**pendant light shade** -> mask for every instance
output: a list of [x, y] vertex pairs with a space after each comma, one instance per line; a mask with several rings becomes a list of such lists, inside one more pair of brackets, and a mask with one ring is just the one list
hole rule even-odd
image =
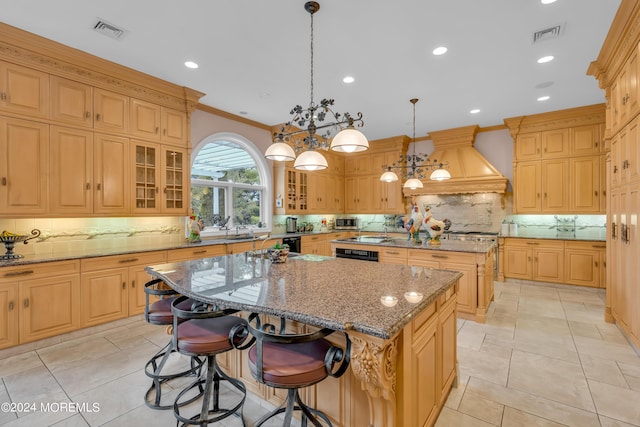
[[349, 153], [363, 151], [369, 149], [369, 144], [367, 139], [362, 132], [359, 131], [350, 126], [339, 132], [333, 139], [330, 146], [331, 150], [341, 152]]
[[265, 153], [265, 158], [270, 160], [281, 161], [293, 161], [296, 157], [295, 153], [292, 147], [285, 143], [281, 142], [277, 142], [270, 145], [267, 149]]
[[403, 186], [404, 188], [408, 188], [412, 190], [414, 190], [418, 188], [423, 188], [423, 184], [422, 184], [421, 180], [414, 178], [410, 178], [405, 182]]
[[325, 158], [320, 152], [314, 151], [309, 150], [302, 153], [295, 159], [294, 166], [295, 169], [311, 171], [322, 170], [327, 168], [328, 166], [327, 160]]
[[393, 182], [398, 181], [398, 176], [393, 172], [389, 170], [385, 172], [380, 176], [380, 181], [383, 181], [389, 183]]
[[434, 170], [430, 176], [431, 181], [432, 180], [441, 181], [450, 179], [451, 177], [450, 173], [446, 170], [441, 168], [437, 168], [439, 169]]

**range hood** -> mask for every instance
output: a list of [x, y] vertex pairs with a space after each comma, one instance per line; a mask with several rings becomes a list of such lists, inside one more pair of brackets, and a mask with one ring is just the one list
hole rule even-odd
[[429, 132], [435, 148], [433, 152], [429, 157], [430, 161], [436, 160], [440, 163], [448, 163], [448, 170], [452, 177], [445, 181], [432, 181], [427, 178], [423, 180], [424, 187], [413, 190], [407, 188], [403, 188], [405, 196], [444, 194], [489, 193], [505, 194], [509, 180], [504, 176], [474, 147], [475, 137], [479, 129], [478, 124], [464, 127], [440, 131]]

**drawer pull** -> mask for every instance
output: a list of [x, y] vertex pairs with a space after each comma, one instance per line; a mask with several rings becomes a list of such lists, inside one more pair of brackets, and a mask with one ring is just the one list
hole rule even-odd
[[435, 254], [431, 256], [434, 258], [444, 259], [448, 259], [448, 256], [444, 255], [439, 255]]
[[539, 245], [539, 242], [528, 242], [525, 244], [530, 245]]
[[592, 245], [593, 248], [606, 248], [606, 245]]
[[90, 190], [91, 189], [91, 185], [88, 181], [86, 184], [86, 190]]
[[135, 262], [139, 260], [138, 258], [127, 258], [129, 259], [124, 259], [117, 261], [120, 263], [128, 263]]
[[7, 179], [6, 177], [2, 177], [2, 185], [5, 186], [7, 185]]
[[199, 254], [205, 253], [208, 251], [204, 250], [197, 250], [199, 251], [194, 251], [193, 253], [194, 255]]
[[122, 289], [125, 290], [126, 288], [126, 282], [122, 282]]
[[132, 288], [135, 288], [135, 280], [133, 280], [132, 283]]
[[385, 253], [392, 255], [399, 255], [399, 252], [395, 251], [385, 251]]
[[24, 271], [19, 271], [6, 273], [5, 272], [4, 277], [12, 277], [28, 275], [32, 274], [35, 272], [32, 270], [22, 270]]

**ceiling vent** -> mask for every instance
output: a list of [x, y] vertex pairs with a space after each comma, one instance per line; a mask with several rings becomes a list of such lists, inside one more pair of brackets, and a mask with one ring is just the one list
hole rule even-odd
[[98, 17], [92, 28], [97, 32], [108, 37], [118, 40], [122, 39], [127, 33], [127, 31], [112, 24]]
[[534, 32], [533, 35], [532, 41], [534, 44], [540, 42], [556, 38], [560, 36], [562, 31], [562, 25], [558, 25], [541, 30]]

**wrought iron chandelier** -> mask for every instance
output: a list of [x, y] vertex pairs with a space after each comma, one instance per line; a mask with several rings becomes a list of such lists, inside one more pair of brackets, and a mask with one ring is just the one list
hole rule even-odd
[[[325, 150], [329, 149], [340, 152], [355, 152], [367, 150], [369, 146], [367, 138], [353, 126], [362, 127], [364, 123], [360, 111], [355, 117], [347, 113], [336, 113], [331, 108], [334, 104], [334, 99], [323, 98], [317, 105], [314, 101], [314, 55], [313, 16], [320, 8], [319, 2], [309, 1], [304, 6], [311, 18], [310, 34], [311, 46], [310, 102], [307, 108], [297, 105], [290, 111], [291, 120], [284, 125], [279, 132], [274, 133], [273, 142], [265, 152], [265, 158], [277, 161], [290, 161], [295, 159], [294, 168], [305, 170], [319, 170], [328, 168], [327, 160], [317, 149]], [[338, 132], [331, 141], [330, 146], [328, 141], [337, 130]], [[331, 121], [325, 124], [325, 120]]]
[[450, 179], [451, 177], [450, 173], [444, 168], [448, 166], [448, 163], [443, 163], [436, 160], [429, 160], [428, 156], [423, 154], [416, 154], [415, 149], [416, 144], [415, 135], [415, 105], [420, 99], [414, 98], [409, 100], [413, 105], [413, 154], [402, 155], [398, 162], [386, 166], [386, 171], [380, 176], [380, 180], [390, 183], [398, 180], [398, 175], [391, 169], [399, 169], [406, 180], [403, 187], [411, 189], [424, 188], [421, 179], [426, 178], [427, 171], [433, 171], [430, 175], [430, 179], [440, 181]]

